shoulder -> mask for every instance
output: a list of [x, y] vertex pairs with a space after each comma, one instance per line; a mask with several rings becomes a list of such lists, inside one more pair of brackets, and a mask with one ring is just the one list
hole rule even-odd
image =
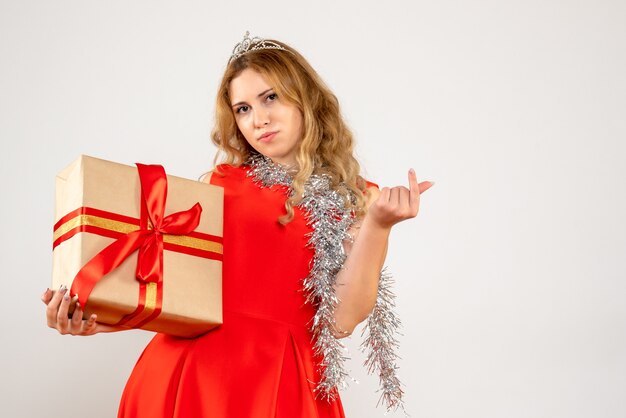
[[202, 174], [199, 180], [205, 183], [209, 183], [210, 185], [211, 178], [214, 171], [214, 168], [213, 170], [209, 170], [209, 171]]
[[214, 176], [218, 176], [222, 177], [235, 175], [240, 174], [245, 174], [248, 170], [249, 166], [243, 165], [237, 166], [229, 164], [218, 164], [217, 166], [202, 175], [201, 180], [206, 183], [211, 183], [211, 178]]

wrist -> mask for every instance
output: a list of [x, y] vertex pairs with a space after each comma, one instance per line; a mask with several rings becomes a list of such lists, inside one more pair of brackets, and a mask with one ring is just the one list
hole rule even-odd
[[382, 225], [372, 218], [366, 215], [363, 221], [362, 228], [367, 228], [373, 233], [379, 235], [388, 237], [390, 233], [391, 229], [391, 225], [387, 226], [388, 225]]

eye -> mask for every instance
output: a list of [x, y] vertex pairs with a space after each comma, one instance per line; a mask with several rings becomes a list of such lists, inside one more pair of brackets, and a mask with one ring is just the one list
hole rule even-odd
[[277, 94], [275, 93], [273, 93], [269, 95], [268, 94], [267, 99], [273, 98], [270, 100], [273, 101], [277, 98]]
[[247, 106], [242, 106], [236, 109], [236, 113], [238, 114], [242, 113], [240, 112], [242, 109], [246, 109], [249, 107]]

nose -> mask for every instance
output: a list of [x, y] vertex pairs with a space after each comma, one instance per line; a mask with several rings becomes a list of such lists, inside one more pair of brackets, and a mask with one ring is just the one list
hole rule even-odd
[[268, 125], [270, 121], [270, 117], [269, 112], [261, 111], [255, 111], [254, 114], [254, 122], [256, 127], [258, 128], [262, 128], [267, 125]]

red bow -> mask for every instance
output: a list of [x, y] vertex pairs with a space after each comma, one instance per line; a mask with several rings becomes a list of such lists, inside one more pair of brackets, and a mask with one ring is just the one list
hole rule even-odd
[[163, 278], [163, 234], [185, 235], [191, 232], [198, 226], [202, 209], [201, 205], [197, 203], [191, 208], [185, 211], [177, 212], [164, 218], [164, 212], [167, 195], [167, 178], [163, 167], [159, 165], [147, 165], [136, 163], [139, 174], [141, 186], [141, 209], [139, 230], [131, 232], [119, 238], [101, 251], [82, 267], [73, 280], [70, 292], [72, 297], [78, 294], [81, 306], [85, 307], [90, 294], [97, 282], [108, 273], [118, 267], [130, 254], [139, 248], [136, 275], [138, 281], [160, 283]]

